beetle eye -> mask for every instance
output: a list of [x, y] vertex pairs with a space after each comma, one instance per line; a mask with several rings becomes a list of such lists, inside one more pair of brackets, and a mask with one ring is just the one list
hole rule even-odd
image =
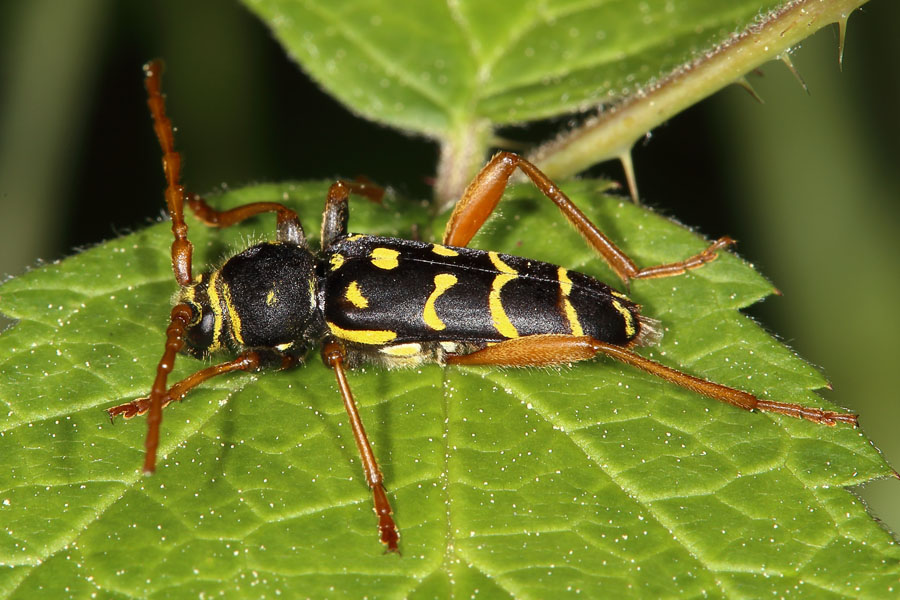
[[192, 305], [195, 315], [194, 320], [188, 325], [185, 337], [185, 349], [192, 355], [197, 356], [204, 355], [211, 347], [214, 341], [215, 315], [213, 311], [209, 309], [205, 310], [199, 305]]

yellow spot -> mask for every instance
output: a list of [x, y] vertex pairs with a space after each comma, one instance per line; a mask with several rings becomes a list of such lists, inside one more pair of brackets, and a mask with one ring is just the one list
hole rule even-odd
[[398, 260], [399, 252], [388, 248], [379, 247], [373, 249], [370, 254], [372, 258], [372, 264], [377, 267], [382, 269], [389, 270], [396, 268], [398, 265]]
[[348, 286], [345, 292], [345, 298], [354, 306], [358, 308], [367, 308], [369, 304], [367, 299], [362, 294], [356, 281], [352, 281]]
[[335, 271], [343, 265], [345, 260], [344, 256], [338, 253], [334, 253], [330, 258], [331, 271]]
[[609, 290], [612, 295], [621, 299], [628, 300], [628, 296], [622, 293], [615, 290]]
[[310, 277], [308, 284], [309, 288], [310, 302], [311, 309], [314, 310], [316, 309], [316, 283], [314, 277]]
[[502, 261], [499, 256], [496, 252], [490, 251], [488, 254], [490, 260], [497, 270], [502, 273], [511, 274], [518, 274], [518, 272], [514, 269]]
[[293, 342], [288, 342], [290, 343], [285, 343], [277, 345], [276, 344], [276, 349], [283, 352], [289, 349], [293, 346]]
[[421, 344], [417, 343], [408, 343], [406, 344], [401, 344], [392, 346], [388, 346], [380, 349], [380, 352], [387, 355], [397, 357], [409, 357], [417, 355], [421, 352]]
[[569, 299], [569, 295], [573, 285], [567, 274], [567, 269], [560, 267], [558, 269], [558, 279], [560, 284], [560, 288], [563, 296], [562, 301], [564, 313], [569, 324], [572, 336], [583, 336], [584, 333], [578, 317], [577, 312]]
[[435, 303], [438, 297], [451, 287], [457, 283], [458, 279], [453, 274], [442, 273], [434, 276], [434, 282], [435, 288], [426, 301], [423, 313], [423, 318], [425, 322], [431, 329], [438, 330], [442, 330], [446, 328], [445, 324], [438, 316], [435, 309]]
[[350, 242], [356, 241], [365, 237], [365, 235], [363, 234], [353, 234], [348, 237], [347, 237], [345, 241], [349, 241]]
[[458, 256], [458, 252], [454, 250], [438, 244], [434, 244], [431, 250], [436, 254], [443, 256], [449, 257], [453, 257]]
[[230, 286], [223, 284], [224, 299], [231, 323], [231, 328], [233, 336], [240, 344], [244, 345], [241, 329], [242, 326], [240, 318], [234, 306], [231, 295]]
[[613, 307], [622, 315], [625, 323], [625, 331], [627, 336], [630, 337], [635, 336], [636, 330], [632, 313], [616, 300], [612, 300]]
[[489, 307], [493, 324], [499, 333], [505, 337], [510, 338], [514, 338], [519, 336], [518, 332], [512, 324], [504, 310], [500, 297], [501, 290], [504, 285], [517, 277], [515, 274], [504, 273], [495, 277], [489, 296]]
[[377, 345], [384, 344], [392, 340], [397, 336], [396, 332], [388, 330], [348, 330], [341, 328], [329, 321], [327, 324], [333, 335], [346, 340], [359, 343]]
[[266, 305], [271, 307], [272, 306], [277, 303], [277, 298], [274, 290], [270, 290], [267, 295], [266, 300]]

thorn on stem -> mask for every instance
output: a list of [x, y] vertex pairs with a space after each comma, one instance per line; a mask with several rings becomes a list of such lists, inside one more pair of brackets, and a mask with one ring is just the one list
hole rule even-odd
[[845, 44], [845, 40], [847, 25], [850, 13], [843, 15], [837, 22], [839, 30], [839, 70], [842, 71], [843, 60]]
[[634, 170], [631, 155], [630, 148], [618, 156], [623, 168], [628, 185], [631, 197], [634, 203], [639, 205], [640, 203]]
[[735, 84], [739, 85], [745, 90], [757, 101], [761, 104], [764, 104], [765, 102], [752, 86], [749, 81], [744, 75], [735, 81]]
[[787, 67], [807, 94], [810, 94], [809, 90], [805, 82], [793, 64], [788, 53], [784, 52], [777, 57], [787, 66]]

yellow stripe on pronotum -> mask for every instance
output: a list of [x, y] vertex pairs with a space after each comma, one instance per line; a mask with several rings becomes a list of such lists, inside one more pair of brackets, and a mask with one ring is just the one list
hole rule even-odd
[[232, 326], [232, 334], [237, 342], [243, 345], [244, 341], [242, 335], [242, 325], [240, 317], [234, 306], [229, 285], [223, 285], [224, 298], [226, 307]]
[[222, 314], [221, 301], [217, 288], [219, 279], [220, 271], [216, 270], [212, 274], [209, 282], [207, 286], [207, 291], [210, 301], [210, 306], [214, 314], [213, 340], [209, 348], [210, 353], [221, 349], [221, 336], [223, 316]]
[[446, 328], [445, 324], [438, 316], [435, 309], [435, 303], [438, 297], [451, 287], [457, 283], [458, 279], [453, 274], [442, 273], [434, 276], [434, 282], [435, 288], [426, 301], [423, 313], [423, 318], [425, 322], [431, 329], [438, 330], [442, 330]]

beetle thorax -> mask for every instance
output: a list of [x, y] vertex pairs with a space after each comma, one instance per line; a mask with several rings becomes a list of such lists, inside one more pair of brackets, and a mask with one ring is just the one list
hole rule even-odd
[[227, 260], [220, 269], [203, 275], [182, 291], [181, 300], [189, 303], [195, 312], [195, 318], [188, 330], [186, 345], [189, 352], [196, 355], [226, 349], [237, 351], [247, 348], [270, 348], [285, 352], [293, 350], [302, 351], [321, 328], [316, 301], [315, 257], [305, 248], [287, 243], [263, 243], [247, 249]]

